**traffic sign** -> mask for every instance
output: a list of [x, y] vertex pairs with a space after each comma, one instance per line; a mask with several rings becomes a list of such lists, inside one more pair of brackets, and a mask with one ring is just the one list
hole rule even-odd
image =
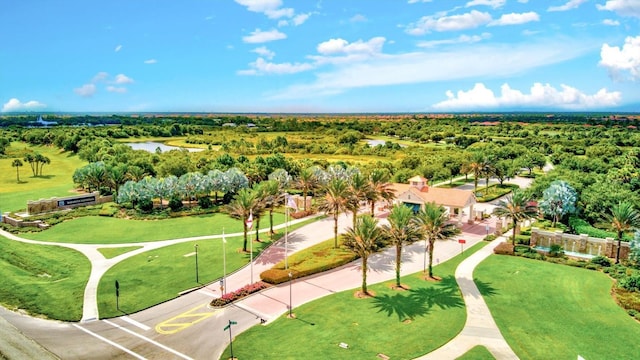
[[466, 242], [466, 240], [464, 239], [460, 239], [459, 238], [458, 243], [463, 244], [467, 243]]

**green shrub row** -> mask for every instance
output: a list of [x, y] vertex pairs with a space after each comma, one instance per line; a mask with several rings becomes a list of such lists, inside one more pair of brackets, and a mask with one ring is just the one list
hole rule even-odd
[[[591, 225], [586, 221], [577, 217], [569, 217], [569, 225], [575, 234], [586, 234], [592, 237], [601, 238], [606, 238], [608, 237], [616, 239], [616, 234], [612, 232], [596, 228]], [[624, 241], [628, 241], [632, 240], [632, 236], [624, 235], [623, 238]]]

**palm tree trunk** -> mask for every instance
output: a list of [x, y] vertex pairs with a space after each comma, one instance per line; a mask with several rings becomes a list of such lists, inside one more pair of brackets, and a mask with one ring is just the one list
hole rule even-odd
[[515, 241], [516, 233], [517, 221], [514, 217], [513, 222], [513, 227], [512, 232], [513, 230], [512, 237], [512, 244], [515, 248]]
[[[273, 227], [273, 209], [270, 209], [269, 213], [270, 223], [270, 234], [274, 234]], [[286, 222], [286, 217], [285, 220]]]
[[364, 295], [368, 294], [367, 285], [367, 280], [366, 282], [367, 276], [367, 256], [363, 256], [362, 259], [362, 291]]
[[617, 264], [619, 263], [621, 248], [621, 244], [622, 236], [623, 236], [622, 232], [618, 232], [617, 243], [617, 247], [616, 258], [615, 263]]
[[429, 242], [429, 257], [428, 270], [428, 274], [429, 278], [433, 278], [432, 264], [433, 256], [434, 241], [430, 239]]
[[353, 211], [353, 227], [355, 230], [356, 226], [357, 216], [357, 211], [359, 210], [355, 209]]
[[19, 175], [19, 168], [20, 167], [16, 166], [16, 172], [17, 180], [18, 184], [20, 182]]
[[304, 203], [303, 205], [303, 209], [306, 213], [307, 209], [307, 194], [308, 190], [306, 189], [307, 188], [303, 189], [303, 194], [304, 192], [303, 199]]
[[375, 201], [372, 200], [371, 203], [371, 216], [374, 217], [375, 215], [374, 210], [375, 212]]
[[261, 241], [259, 239], [259, 232], [260, 216], [257, 216], [256, 220], [255, 237], [255, 241], [257, 242]]
[[338, 214], [336, 213], [334, 213], [334, 248], [338, 249]]
[[396, 286], [399, 287], [401, 286], [400, 281], [401, 260], [402, 243], [398, 243], [396, 246]]
[[246, 219], [244, 217], [243, 220], [243, 229], [244, 237], [243, 248], [243, 252], [247, 252], [247, 246], [248, 242], [247, 233]]

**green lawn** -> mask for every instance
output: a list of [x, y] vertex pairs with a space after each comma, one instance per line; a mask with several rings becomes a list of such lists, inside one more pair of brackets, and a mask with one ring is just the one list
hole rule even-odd
[[[66, 221], [42, 232], [21, 234], [26, 238], [44, 241], [71, 243], [104, 244], [121, 244], [210, 235], [221, 234], [223, 228], [227, 234], [242, 232], [242, 222], [222, 213], [217, 213], [210, 215], [192, 216], [159, 220], [132, 220], [117, 218], [88, 216]], [[274, 225], [284, 222], [284, 214], [274, 213]], [[260, 229], [268, 229], [269, 225], [268, 217], [264, 217], [260, 223]], [[255, 238], [255, 230], [251, 233]], [[261, 238], [268, 235], [261, 234]]]
[[90, 263], [83, 255], [74, 250], [53, 246], [41, 246], [16, 242], [0, 236], [0, 303], [10, 309], [23, 309], [34, 315], [43, 315], [50, 318], [68, 321], [76, 321], [81, 320], [84, 290], [90, 271]]
[[[14, 142], [7, 150], [7, 157], [0, 160], [0, 211], [15, 211], [26, 208], [27, 200], [37, 200], [43, 198], [59, 197], [72, 195], [71, 191], [74, 187], [72, 176], [76, 169], [86, 164], [75, 155], [63, 152], [56, 148], [44, 146], [32, 146], [25, 143]], [[11, 166], [14, 159], [22, 159], [27, 152], [33, 153], [38, 152], [52, 160], [49, 165], [44, 165], [43, 176], [39, 177], [33, 176], [29, 163], [23, 161], [23, 166], [19, 168], [21, 183], [16, 182], [16, 168]]]
[[479, 345], [469, 350], [469, 351], [460, 357], [455, 360], [492, 360], [496, 358], [490, 353], [486, 347]]
[[[234, 356], [243, 359], [336, 359], [340, 358], [363, 359], [375, 359], [380, 352], [394, 359], [410, 359], [434, 350], [458, 334], [464, 326], [466, 311], [453, 275], [459, 262], [487, 244], [481, 243], [459, 256], [436, 267], [435, 273], [444, 279], [440, 282], [427, 282], [415, 274], [403, 277], [401, 281], [411, 287], [410, 291], [399, 292], [389, 288], [393, 281], [368, 287], [377, 294], [373, 299], [355, 299], [353, 289], [319, 299], [294, 309], [297, 316], [295, 320], [282, 317], [267, 326], [256, 326], [239, 335], [234, 342]], [[350, 347], [346, 350], [338, 346], [342, 341]], [[226, 358], [230, 355], [228, 347], [221, 358]]]
[[610, 294], [612, 282], [604, 273], [517, 257], [492, 255], [477, 267], [474, 276], [484, 284], [480, 289], [496, 321], [507, 341], [521, 359], [576, 359], [578, 355], [588, 359], [638, 359], [638, 350], [633, 344], [635, 339], [640, 338], [640, 325], [615, 303]]

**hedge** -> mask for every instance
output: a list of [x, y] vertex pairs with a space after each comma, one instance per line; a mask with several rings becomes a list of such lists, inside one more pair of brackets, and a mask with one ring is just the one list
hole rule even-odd
[[[596, 228], [591, 225], [586, 221], [582, 219], [575, 217], [569, 217], [569, 224], [571, 228], [575, 234], [586, 234], [590, 236], [590, 237], [601, 238], [603, 239], [608, 237], [611, 238], [616, 239], [617, 235], [613, 232], [608, 231]], [[632, 241], [632, 236], [627, 235], [623, 235], [623, 241]]]

